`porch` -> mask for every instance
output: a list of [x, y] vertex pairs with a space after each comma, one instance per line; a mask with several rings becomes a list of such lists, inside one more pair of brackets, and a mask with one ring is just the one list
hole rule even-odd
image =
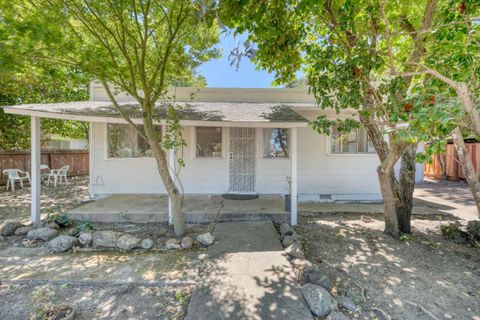
[[[247, 200], [234, 200], [226, 199], [219, 195], [210, 195], [186, 194], [183, 207], [186, 221], [192, 223], [222, 221], [251, 221], [272, 220], [276, 222], [290, 222], [290, 213], [285, 210], [285, 201], [282, 195], [261, 195], [257, 199]], [[71, 219], [81, 221], [85, 220], [96, 223], [151, 223], [168, 222], [168, 196], [155, 194], [116, 194], [84, 204], [66, 212]]]

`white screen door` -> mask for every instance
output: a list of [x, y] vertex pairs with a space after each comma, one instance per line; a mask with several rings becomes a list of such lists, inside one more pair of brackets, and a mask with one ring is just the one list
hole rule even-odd
[[255, 193], [255, 181], [256, 143], [256, 128], [230, 128], [229, 149], [229, 192], [236, 193]]

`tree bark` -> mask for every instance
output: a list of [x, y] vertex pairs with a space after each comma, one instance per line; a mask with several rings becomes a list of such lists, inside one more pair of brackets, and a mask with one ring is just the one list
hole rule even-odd
[[472, 121], [473, 126], [475, 131], [477, 135], [480, 135], [480, 115], [478, 111], [475, 106], [475, 103], [466, 84], [462, 82], [463, 83], [457, 83], [457, 87], [454, 87], [457, 94], [462, 103], [463, 109], [469, 116]]
[[462, 166], [465, 177], [468, 183], [475, 201], [477, 207], [477, 211], [480, 217], [480, 183], [474, 168], [472, 161], [465, 144], [461, 131], [459, 127], [454, 129], [452, 136], [456, 151], [457, 151], [457, 155]]
[[413, 205], [413, 194], [415, 186], [416, 160], [416, 154], [417, 144], [412, 144], [407, 147], [402, 156], [402, 157], [396, 201], [397, 217], [398, 218], [399, 230], [403, 233], [411, 233], [411, 216]]
[[185, 221], [182, 209], [182, 196], [179, 190], [170, 174], [169, 167], [164, 150], [160, 146], [160, 142], [157, 137], [152, 124], [148, 121], [144, 121], [145, 132], [148, 138], [148, 141], [154, 153], [157, 165], [157, 169], [159, 173], [171, 200], [172, 208], [172, 214], [174, 230], [176, 236], [183, 236], [185, 232]]
[[398, 238], [400, 233], [398, 223], [394, 188], [392, 187], [393, 183], [392, 179], [394, 178], [391, 173], [392, 173], [394, 164], [392, 155], [389, 155], [388, 159], [381, 164], [377, 169], [378, 173], [383, 202], [385, 218], [385, 226], [384, 233], [390, 235], [395, 238]]

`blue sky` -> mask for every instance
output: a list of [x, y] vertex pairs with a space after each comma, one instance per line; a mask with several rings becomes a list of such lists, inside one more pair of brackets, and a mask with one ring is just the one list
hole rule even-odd
[[216, 46], [222, 50], [222, 57], [219, 59], [212, 60], [202, 65], [197, 69], [198, 73], [206, 77], [208, 87], [231, 87], [254, 88], [266, 88], [271, 87], [271, 84], [274, 78], [273, 75], [263, 70], [256, 70], [255, 66], [249, 59], [244, 57], [241, 61], [239, 69], [237, 71], [235, 66], [231, 66], [228, 57], [230, 51], [237, 46], [240, 41], [241, 46], [247, 36], [242, 35], [234, 38], [232, 34], [222, 34], [220, 43]]

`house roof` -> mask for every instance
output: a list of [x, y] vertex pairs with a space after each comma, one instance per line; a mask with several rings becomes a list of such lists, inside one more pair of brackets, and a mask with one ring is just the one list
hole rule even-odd
[[[182, 123], [186, 125], [202, 122], [198, 125], [207, 125], [212, 123], [247, 124], [269, 125], [282, 124], [288, 127], [305, 127], [309, 121], [296, 112], [292, 108], [312, 107], [312, 104], [304, 103], [264, 103], [242, 102], [194, 102], [178, 103], [180, 108], [178, 114]], [[15, 114], [51, 118], [102, 122], [112, 122], [121, 123], [125, 121], [110, 101], [79, 101], [77, 102], [49, 103], [45, 104], [25, 104], [5, 107], [5, 112]], [[131, 101], [119, 103], [124, 112], [136, 122], [141, 123], [142, 113], [138, 104]], [[155, 112], [159, 122], [165, 122], [168, 104], [157, 104]]]

